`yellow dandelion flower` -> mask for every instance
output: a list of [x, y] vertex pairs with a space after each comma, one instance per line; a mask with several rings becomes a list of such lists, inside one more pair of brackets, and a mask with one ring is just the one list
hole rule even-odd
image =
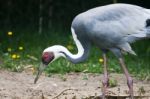
[[7, 51], [10, 52], [13, 50], [11, 48], [7, 48]]
[[103, 63], [104, 61], [101, 57], [99, 60], [100, 63]]
[[16, 54], [12, 54], [11, 58], [14, 59], [18, 58], [17, 57], [17, 55]]
[[35, 73], [35, 68], [32, 67], [31, 69], [32, 73]]
[[13, 34], [10, 30], [8, 33], [9, 36], [13, 35]]
[[72, 45], [68, 45], [67, 47], [69, 50], [73, 50], [73, 46]]
[[22, 50], [23, 50], [23, 47], [21, 46], [17, 49]]
[[18, 55], [15, 57], [19, 59], [20, 57], [20, 55]]

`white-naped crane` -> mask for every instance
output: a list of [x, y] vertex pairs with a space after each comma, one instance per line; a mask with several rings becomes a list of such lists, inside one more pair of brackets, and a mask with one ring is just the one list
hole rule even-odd
[[117, 57], [127, 79], [127, 84], [129, 88], [129, 93], [131, 97], [131, 99], [134, 99], [133, 88], [133, 82], [132, 78], [128, 72], [124, 62], [123, 55], [122, 57], [123, 52], [127, 52], [131, 54], [136, 55], [134, 51], [131, 49], [130, 44], [138, 40], [140, 40], [146, 38], [150, 38], [150, 10], [145, 8], [134, 5], [128, 4], [123, 4], [119, 3], [117, 4], [112, 4], [91, 9], [76, 16], [73, 21], [71, 26], [71, 30], [74, 41], [76, 44], [78, 51], [78, 53], [74, 55], [67, 50], [68, 49], [63, 46], [59, 45], [55, 45], [47, 48], [43, 51], [42, 58], [42, 65], [39, 66], [39, 69], [36, 77], [34, 83], [36, 83], [43, 70], [47, 67], [47, 65], [55, 60], [60, 57], [63, 57], [76, 64], [77, 63], [85, 61], [88, 57], [91, 45], [94, 44], [100, 48], [103, 53], [104, 63], [104, 75], [102, 83], [103, 85], [103, 93], [102, 95], [103, 99], [105, 98], [105, 95], [107, 90], [109, 78], [108, 77], [106, 52], [110, 51]]

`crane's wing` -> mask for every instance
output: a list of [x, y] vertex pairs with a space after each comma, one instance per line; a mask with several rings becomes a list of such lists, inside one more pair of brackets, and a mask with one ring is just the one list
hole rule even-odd
[[[126, 4], [112, 4], [114, 5], [102, 6], [104, 7], [99, 7], [89, 10], [86, 12], [84, 13], [89, 17], [89, 21], [91, 17], [91, 21], [88, 22], [92, 22], [93, 27], [91, 31], [98, 31], [103, 34], [104, 33], [107, 35], [116, 35], [121, 36], [121, 35], [125, 37], [128, 41], [128, 42], [132, 42], [138, 39], [146, 37], [148, 31], [147, 26], [148, 28], [146, 21], [150, 19], [150, 12], [149, 10], [138, 6]], [[87, 22], [86, 24], [88, 24]]]

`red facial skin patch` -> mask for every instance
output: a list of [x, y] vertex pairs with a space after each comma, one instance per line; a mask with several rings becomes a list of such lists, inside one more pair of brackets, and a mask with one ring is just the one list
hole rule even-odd
[[54, 58], [54, 53], [52, 52], [44, 52], [42, 56], [42, 60], [43, 64], [44, 64], [48, 65]]

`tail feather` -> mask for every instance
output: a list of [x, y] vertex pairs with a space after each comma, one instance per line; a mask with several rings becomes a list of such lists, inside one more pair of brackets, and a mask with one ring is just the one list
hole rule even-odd
[[147, 37], [150, 38], [150, 32], [148, 35], [147, 33]]
[[150, 38], [150, 26], [146, 28], [146, 37], [149, 38]]
[[140, 40], [146, 38], [150, 38], [150, 26], [142, 30], [137, 32], [138, 33], [131, 34], [125, 37], [125, 40], [129, 43], [133, 43], [138, 40]]
[[[146, 27], [145, 31], [146, 33], [146, 37], [150, 38], [150, 19], [147, 19], [146, 22]], [[149, 11], [150, 13], [150, 10], [148, 10]]]
[[128, 52], [131, 54], [136, 56], [136, 54], [132, 49]]
[[130, 43], [127, 43], [123, 44], [119, 45], [119, 46], [121, 49], [122, 50], [129, 53], [133, 55], [136, 55], [136, 53], [134, 52], [129, 44]]
[[150, 29], [149, 32], [148, 31], [146, 37], [149, 38], [150, 38]]

